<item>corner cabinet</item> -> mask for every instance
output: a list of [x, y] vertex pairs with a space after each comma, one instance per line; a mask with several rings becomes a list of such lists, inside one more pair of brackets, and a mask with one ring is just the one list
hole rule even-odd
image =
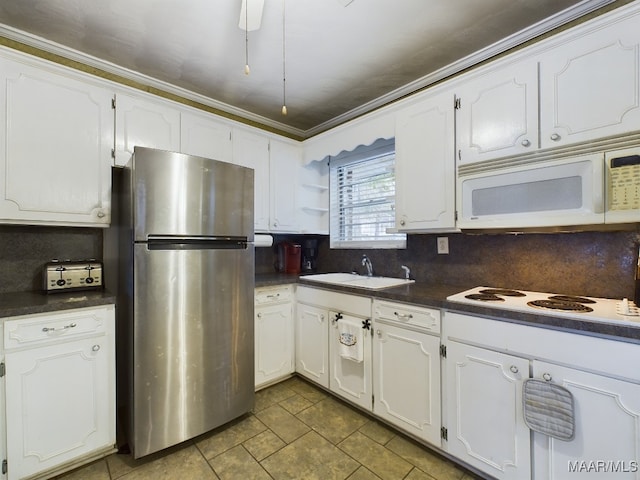
[[114, 305], [70, 310], [63, 312], [7, 318], [4, 322], [3, 344], [6, 369], [5, 380], [5, 392], [8, 480], [14, 480], [37, 475], [56, 474], [115, 451], [115, 374]]
[[396, 229], [402, 232], [438, 230], [451, 230], [455, 228], [455, 168], [454, 145], [454, 94], [447, 92], [432, 96], [402, 110], [397, 116], [395, 144], [396, 152]]
[[0, 222], [7, 223], [54, 225], [106, 226], [110, 223], [111, 171], [114, 130], [113, 96], [111, 91], [99, 84], [90, 82], [61, 67], [43, 62], [24, 63], [3, 52], [0, 58], [0, 77], [2, 84], [0, 95], [0, 198]]

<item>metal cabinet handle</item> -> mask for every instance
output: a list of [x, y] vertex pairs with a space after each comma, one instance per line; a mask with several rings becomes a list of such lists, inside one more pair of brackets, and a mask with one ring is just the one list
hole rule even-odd
[[92, 351], [95, 352], [99, 351], [101, 347], [99, 347], [101, 346], [97, 344], [92, 346]]
[[323, 321], [325, 320], [325, 315], [323, 314], [321, 315], [320, 316], [320, 320]]
[[399, 221], [400, 225], [404, 226], [405, 224], [405, 220], [403, 219]]
[[343, 318], [343, 315], [340, 313], [336, 313], [333, 319], [332, 318], [332, 323], [334, 323], [334, 324], [338, 321]]
[[382, 335], [382, 331], [379, 329], [377, 329], [376, 332], [377, 336], [381, 337]]
[[547, 373], [544, 373], [542, 376], [542, 378], [546, 381], [551, 381], [552, 379], [552, 378], [551, 374]]
[[553, 133], [550, 137], [551, 140], [553, 141], [557, 141], [561, 139], [561, 136], [559, 134], [555, 133]]
[[257, 315], [255, 315], [259, 318], [262, 318], [262, 313], [257, 313]]
[[103, 218], [107, 215], [101, 210], [97, 212], [97, 217], [99, 218]]
[[525, 147], [529, 147], [531, 144], [531, 143], [528, 139], [524, 139], [521, 143], [521, 145]]
[[59, 330], [63, 330], [73, 328], [77, 326], [77, 324], [76, 323], [72, 323], [59, 328], [51, 327], [43, 327], [42, 331], [46, 333], [46, 332], [50, 332]]
[[280, 294], [278, 293], [276, 294], [269, 294], [268, 293], [267, 298], [271, 299], [276, 298], [276, 299], [279, 298]]
[[511, 366], [510, 367], [510, 371], [515, 374], [518, 373], [519, 370], [517, 366], [513, 365]]
[[394, 315], [399, 319], [412, 319], [413, 317], [413, 315], [412, 314], [408, 314], [402, 313], [394, 312]]

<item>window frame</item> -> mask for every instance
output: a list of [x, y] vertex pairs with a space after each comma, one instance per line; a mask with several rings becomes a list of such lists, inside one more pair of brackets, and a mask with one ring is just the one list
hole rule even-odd
[[[330, 207], [329, 218], [330, 248], [353, 249], [406, 249], [406, 234], [395, 232], [395, 139], [379, 139], [370, 146], [361, 146], [350, 152], [344, 152], [329, 160]], [[344, 214], [346, 210], [363, 207], [362, 200], [367, 200], [366, 194], [371, 192], [366, 185], [366, 174], [371, 173], [369, 181], [374, 182], [380, 177], [380, 173], [374, 173], [376, 168], [373, 162], [379, 162], [381, 168], [391, 169], [393, 173], [393, 196], [385, 195], [369, 198], [374, 209], [376, 205], [389, 206], [392, 213], [387, 221], [379, 221], [374, 224], [369, 224], [374, 228], [380, 228], [381, 223], [386, 232], [370, 239], [363, 239], [361, 235], [354, 240], [351, 235], [345, 235], [346, 224]], [[338, 179], [339, 173], [349, 166], [359, 167], [356, 176], [360, 181], [344, 184], [344, 177]], [[353, 191], [345, 193], [345, 189], [359, 187], [365, 186], [360, 192], [356, 192], [356, 198], [353, 203], [344, 205], [344, 198], [348, 195], [353, 195]], [[357, 228], [357, 224], [350, 222], [351, 226]], [[369, 168], [371, 172], [365, 172]]]

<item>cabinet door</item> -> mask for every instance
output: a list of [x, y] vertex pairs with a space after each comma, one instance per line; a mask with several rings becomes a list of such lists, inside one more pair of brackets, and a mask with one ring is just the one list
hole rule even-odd
[[147, 147], [176, 152], [180, 151], [180, 110], [167, 102], [141, 94], [137, 96], [122, 94], [117, 94], [116, 105], [116, 165], [123, 166], [130, 160], [135, 146]]
[[113, 392], [109, 389], [112, 368], [108, 336], [101, 336], [6, 353], [7, 426], [8, 448], [9, 480], [18, 479], [53, 468], [115, 443], [115, 430]]
[[224, 123], [214, 120], [213, 115], [208, 115], [189, 112], [181, 112], [180, 132], [181, 152], [186, 154], [199, 156], [227, 162], [232, 162], [232, 137], [231, 135], [232, 127]]
[[640, 130], [640, 67], [639, 62], [640, 32], [637, 15], [626, 20], [583, 36], [572, 39], [567, 43], [547, 52], [540, 60], [540, 103], [541, 142], [543, 149], [632, 132]]
[[447, 345], [446, 371], [447, 405], [447, 436], [446, 449], [450, 454], [498, 479], [531, 479], [530, 432], [523, 419], [522, 410], [522, 387], [524, 379], [529, 375], [529, 360], [450, 341]]
[[294, 328], [291, 302], [277, 305], [263, 306], [256, 308], [255, 329], [255, 383], [257, 387], [279, 378], [285, 377], [294, 371]]
[[454, 119], [453, 94], [446, 93], [424, 101], [403, 111], [398, 117], [396, 128], [396, 228], [401, 231], [455, 228], [455, 194]]
[[[364, 318], [331, 311], [329, 315], [331, 322], [329, 329], [329, 339], [330, 377], [329, 386], [331, 391], [368, 410], [372, 409], [371, 354], [371, 342], [370, 329], [363, 328]], [[356, 329], [362, 336], [350, 337], [351, 329]], [[355, 340], [356, 344], [349, 346], [345, 345]], [[361, 347], [358, 347], [357, 342], [361, 342]], [[361, 358], [356, 353], [359, 349]], [[349, 338], [345, 340], [345, 332]]]
[[374, 413], [402, 429], [439, 447], [441, 443], [440, 358], [439, 353], [440, 337], [403, 328], [377, 321], [374, 326], [373, 350], [374, 392]]
[[461, 86], [458, 91], [459, 105], [456, 115], [456, 135], [459, 165], [530, 152], [538, 147], [538, 126], [537, 63], [532, 61], [524, 61], [519, 63], [506, 66], [470, 80]]
[[575, 478], [576, 480], [597, 478], [634, 479], [638, 478], [638, 467], [640, 460], [640, 385], [579, 370], [541, 362], [533, 361], [533, 373], [536, 378], [550, 378], [552, 382], [568, 389], [573, 394], [575, 411], [575, 438], [570, 441], [561, 441], [539, 433], [534, 433], [534, 448], [535, 470], [540, 473], [540, 478], [555, 479]]
[[296, 372], [325, 387], [329, 388], [328, 357], [328, 310], [304, 304], [298, 302], [296, 316]]
[[0, 222], [71, 225], [93, 224], [104, 227], [110, 223], [111, 180], [111, 151], [113, 147], [113, 121], [112, 94], [102, 87], [44, 68], [38, 68], [0, 58], [0, 76], [3, 86], [0, 96], [0, 207]]
[[269, 139], [264, 136], [240, 129], [234, 129], [233, 134], [233, 163], [254, 169], [255, 174], [254, 182], [255, 207], [254, 212], [254, 226], [256, 231], [269, 232]]
[[299, 146], [271, 139], [270, 144], [270, 231], [275, 232], [299, 232], [299, 225], [297, 219], [298, 208], [297, 195], [298, 186], [296, 182], [298, 177], [298, 172], [301, 167], [301, 151]]

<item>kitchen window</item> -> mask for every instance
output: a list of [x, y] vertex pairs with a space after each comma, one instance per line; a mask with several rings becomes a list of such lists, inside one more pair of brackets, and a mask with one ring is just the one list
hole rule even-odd
[[406, 248], [406, 235], [391, 231], [395, 226], [395, 140], [380, 139], [370, 146], [358, 148], [351, 152], [344, 153], [330, 160], [330, 248]]

